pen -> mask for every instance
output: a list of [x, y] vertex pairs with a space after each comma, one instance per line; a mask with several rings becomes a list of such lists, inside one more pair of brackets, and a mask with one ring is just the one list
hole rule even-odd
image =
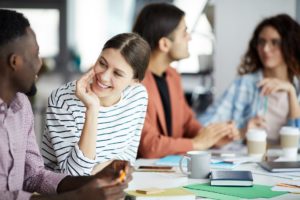
[[265, 116], [268, 108], [268, 98], [266, 95], [264, 98], [264, 113], [263, 113]]
[[121, 170], [120, 173], [120, 175], [118, 179], [118, 182], [122, 183], [123, 182], [126, 180], [126, 172], [123, 170]]

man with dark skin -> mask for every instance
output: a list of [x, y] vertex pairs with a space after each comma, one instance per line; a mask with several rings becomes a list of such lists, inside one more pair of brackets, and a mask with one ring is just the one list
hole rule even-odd
[[[0, 143], [0, 195], [1, 199], [81, 199], [119, 199], [124, 197], [124, 190], [132, 178], [131, 175], [132, 170], [128, 162], [124, 161], [113, 161], [105, 168], [94, 176], [82, 176], [74, 177], [56, 173], [46, 170], [36, 142], [33, 126], [33, 115], [31, 106], [25, 94], [32, 95], [36, 92], [35, 81], [42, 64], [39, 55], [39, 49], [34, 31], [32, 30], [28, 21], [21, 13], [9, 10], [0, 9], [0, 134], [1, 138]], [[33, 191], [41, 195], [32, 195]], [[124, 171], [126, 175], [124, 178]]]

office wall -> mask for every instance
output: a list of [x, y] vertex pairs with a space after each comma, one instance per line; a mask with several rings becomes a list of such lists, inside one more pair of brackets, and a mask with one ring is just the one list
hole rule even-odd
[[245, 52], [250, 38], [255, 27], [263, 18], [280, 13], [286, 13], [295, 18], [296, 16], [296, 0], [215, 0], [215, 20], [216, 42], [216, 50], [214, 60], [214, 72], [215, 86], [214, 90], [216, 97], [220, 96], [233, 80], [237, 73], [237, 67], [240, 62], [242, 56]]

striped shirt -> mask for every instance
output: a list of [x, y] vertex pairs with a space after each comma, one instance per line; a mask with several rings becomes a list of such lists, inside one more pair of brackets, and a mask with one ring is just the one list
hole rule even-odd
[[79, 148], [78, 144], [85, 120], [85, 113], [86, 109], [84, 105], [75, 95], [76, 81], [73, 81], [53, 91], [48, 100], [48, 107], [46, 113], [46, 125], [42, 145], [42, 153], [46, 167], [56, 171], [60, 171], [74, 176], [81, 175], [90, 175], [95, 164], [104, 162], [112, 159], [127, 160], [133, 163], [136, 157], [147, 108], [148, 96], [145, 88], [140, 84], [128, 87], [122, 92], [120, 101], [114, 105], [109, 107], [100, 107], [98, 117], [96, 151], [96, 156], [94, 160], [87, 158]]

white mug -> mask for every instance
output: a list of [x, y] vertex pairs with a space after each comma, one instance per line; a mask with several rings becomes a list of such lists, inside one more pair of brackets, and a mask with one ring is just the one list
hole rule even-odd
[[[188, 175], [189, 178], [201, 179], [208, 178], [208, 176], [210, 172], [210, 163], [211, 155], [209, 152], [205, 151], [189, 151], [188, 153], [181, 158], [179, 168], [180, 166], [180, 169], [183, 174]], [[186, 160], [187, 160], [187, 170], [186, 172], [183, 168], [183, 161]]]

